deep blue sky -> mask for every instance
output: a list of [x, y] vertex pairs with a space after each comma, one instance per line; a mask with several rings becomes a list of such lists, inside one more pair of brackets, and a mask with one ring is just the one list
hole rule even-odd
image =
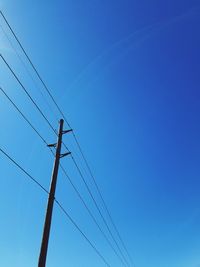
[[[30, 55], [76, 132], [115, 221], [137, 267], [200, 267], [200, 180], [200, 122], [200, 91], [200, 8], [199, 1], [118, 0], [114, 1], [96, 0], [46, 1], [2, 0], [0, 6]], [[47, 196], [0, 154], [1, 177], [0, 182], [0, 266], [9, 267], [33, 267], [37, 264]], [[47, 149], [1, 94], [0, 99], [0, 120], [1, 126], [0, 145], [48, 189], [53, 160]], [[97, 267], [104, 266], [102, 262], [56, 206], [54, 214], [47, 266]], [[70, 185], [60, 172], [58, 183], [57, 197], [108, 260], [112, 266], [118, 267], [122, 266], [112, 251], [107, 245], [74, 193]], [[0, 84], [31, 120], [49, 142], [55, 142], [55, 137], [26, 97], [1, 61], [0, 66]], [[56, 128], [58, 124], [38, 91], [10, 47], [0, 28], [0, 50], [16, 71]], [[63, 163], [94, 212], [98, 216], [74, 168], [69, 159], [63, 159]], [[71, 136], [65, 136], [65, 141], [77, 156], [78, 151]], [[9, 34], [1, 18], [0, 23]], [[93, 185], [88, 175], [87, 180], [92, 187]]]

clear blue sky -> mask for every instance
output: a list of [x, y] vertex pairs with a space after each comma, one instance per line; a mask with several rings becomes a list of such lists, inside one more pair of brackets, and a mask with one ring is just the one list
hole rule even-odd
[[[200, 267], [200, 261], [200, 122], [200, 49], [200, 8], [199, 1], [118, 0], [114, 1], [98, 0], [67, 0], [49, 1], [1, 0], [0, 6], [30, 55], [76, 132], [115, 221], [137, 267]], [[0, 267], [33, 267], [37, 266], [46, 202], [46, 195], [0, 154], [1, 177], [0, 182]], [[48, 189], [51, 173], [53, 160], [48, 150], [1, 94], [0, 99], [0, 145]], [[105, 266], [91, 248], [59, 210], [55, 206], [48, 256], [47, 266], [99, 267]], [[110, 263], [111, 266], [118, 267], [122, 266], [102, 237], [86, 212], [64, 176], [60, 172], [57, 190], [57, 197]], [[0, 84], [31, 120], [48, 142], [55, 142], [55, 137], [24, 94], [1, 60], [0, 62]], [[35, 87], [6, 40], [0, 28], [0, 50], [14, 69], [57, 129], [58, 125], [40, 93]], [[100, 222], [104, 227], [70, 159], [64, 158], [62, 162]], [[64, 137], [66, 143], [77, 156], [78, 151], [70, 135]], [[1, 18], [0, 23], [9, 34]], [[87, 176], [88, 183], [92, 186], [91, 178]]]

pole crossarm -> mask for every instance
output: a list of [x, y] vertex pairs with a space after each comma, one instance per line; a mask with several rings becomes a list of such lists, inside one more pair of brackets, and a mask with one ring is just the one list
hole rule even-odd
[[71, 152], [67, 152], [67, 153], [60, 154], [60, 158], [62, 158], [71, 154]]
[[70, 130], [66, 130], [62, 131], [62, 135], [63, 134], [69, 133], [73, 131], [72, 129], [68, 129]]
[[47, 147], [54, 147], [55, 148], [57, 144], [58, 143], [53, 143], [55, 144], [48, 144]]

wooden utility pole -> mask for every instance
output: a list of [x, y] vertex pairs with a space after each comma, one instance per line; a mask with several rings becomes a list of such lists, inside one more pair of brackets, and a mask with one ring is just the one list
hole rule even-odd
[[56, 147], [56, 152], [54, 165], [52, 175], [51, 183], [50, 188], [50, 192], [49, 194], [47, 207], [45, 220], [43, 232], [42, 242], [41, 246], [39, 259], [38, 263], [38, 267], [45, 267], [46, 265], [46, 260], [48, 247], [50, 231], [52, 218], [53, 208], [54, 203], [55, 195], [59, 166], [60, 158], [69, 154], [70, 154], [70, 152], [63, 154], [61, 154], [62, 139], [62, 135], [72, 130], [67, 131], [63, 131], [63, 127], [64, 121], [62, 118], [60, 121], [58, 139], [57, 144], [53, 144], [48, 146], [51, 147]]

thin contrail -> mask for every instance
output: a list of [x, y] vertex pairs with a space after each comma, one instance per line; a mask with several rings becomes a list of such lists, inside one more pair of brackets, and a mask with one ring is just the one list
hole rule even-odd
[[[139, 44], [141, 44], [151, 37], [167, 27], [171, 24], [177, 23], [189, 18], [194, 15], [198, 15], [200, 10], [200, 6], [190, 8], [187, 12], [176, 16], [164, 21], [155, 23], [144, 27], [138, 30], [119, 40], [107, 48], [89, 63], [79, 74], [74, 81], [68, 88], [68, 92], [84, 86], [84, 88], [89, 86], [96, 80], [97, 80], [100, 75], [111, 66], [119, 60], [129, 52], [135, 48], [137, 48]], [[103, 59], [110, 56], [112, 57], [112, 52], [116, 49], [124, 49], [119, 53], [115, 53], [115, 57], [110, 59], [110, 62], [105, 63], [104, 66], [100, 66]], [[95, 67], [100, 68], [100, 71], [96, 71], [96, 75], [94, 75], [94, 71]], [[92, 75], [91, 74], [92, 71]]]
[[130, 42], [133, 38], [137, 37], [137, 35], [141, 34], [146, 31], [151, 30], [152, 30], [155, 25], [157, 25], [156, 23], [148, 26], [146, 26], [136, 31], [132, 33], [131, 33], [125, 37], [117, 41], [110, 46], [108, 47], [91, 61], [88, 65], [86, 65], [82, 71], [78, 74], [76, 78], [71, 84], [68, 88], [68, 91], [73, 89], [81, 80], [89, 72], [94, 69], [96, 64], [98, 67], [98, 63], [103, 59], [110, 55], [114, 49], [119, 48], [125, 44]]

